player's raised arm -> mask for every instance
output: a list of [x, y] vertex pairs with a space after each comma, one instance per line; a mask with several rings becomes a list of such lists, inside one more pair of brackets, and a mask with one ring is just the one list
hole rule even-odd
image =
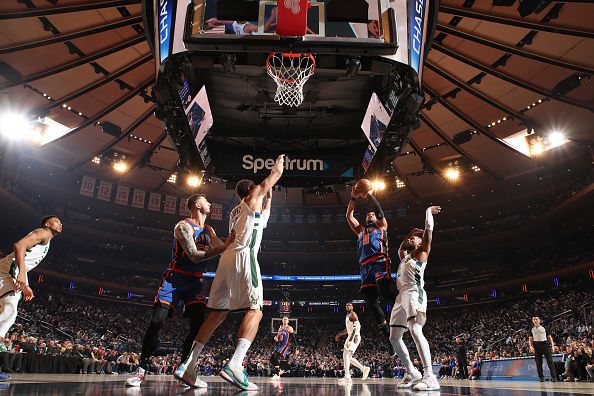
[[234, 235], [232, 234], [220, 245], [211, 249], [207, 252], [197, 248], [193, 235], [193, 230], [191, 226], [184, 221], [180, 221], [175, 227], [174, 234], [175, 238], [179, 241], [184, 251], [192, 262], [196, 263], [220, 254], [233, 242]]
[[442, 207], [438, 206], [432, 206], [426, 209], [425, 228], [422, 239], [421, 243], [416, 251], [416, 258], [422, 261], [427, 261], [427, 258], [430, 252], [432, 240], [432, 235], [434, 227], [434, 222], [433, 215], [440, 213]]
[[386, 229], [387, 229], [388, 225], [384, 213], [378, 200], [373, 196], [372, 192], [369, 192], [367, 196], [367, 197], [370, 202], [377, 219], [377, 223], [381, 228]]
[[[250, 193], [250, 199], [260, 200], [268, 194], [281, 177], [283, 173], [284, 169], [284, 154], [280, 154], [277, 158], [269, 176], [265, 178], [263, 182], [255, 187], [252, 193]], [[260, 204], [259, 200], [257, 204]]]
[[351, 199], [350, 199], [347, 207], [346, 218], [349, 225], [353, 232], [358, 235], [362, 231], [363, 225], [362, 227], [354, 216], [355, 201], [358, 196], [355, 191], [355, 187], [353, 187], [351, 193]]

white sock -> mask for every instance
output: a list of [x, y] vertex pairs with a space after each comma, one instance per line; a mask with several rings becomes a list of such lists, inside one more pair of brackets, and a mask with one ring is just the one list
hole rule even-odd
[[416, 345], [419, 356], [424, 369], [424, 376], [432, 376], [432, 364], [429, 344], [422, 331], [422, 326], [417, 323], [414, 323], [409, 327], [411, 332], [412, 337]]
[[232, 369], [239, 369], [243, 367], [243, 361], [248, 350], [251, 345], [250, 341], [244, 338], [239, 338], [236, 349], [232, 358], [229, 363], [229, 367]]
[[402, 363], [405, 367], [408, 373], [414, 372], [414, 367], [410, 358], [410, 356], [406, 346], [403, 341], [402, 337], [406, 329], [399, 327], [391, 327], [390, 334], [390, 340], [398, 356]]
[[186, 361], [188, 363], [192, 362], [197, 360], [205, 345], [197, 341], [194, 341], [191, 351]]
[[350, 372], [350, 368], [351, 358], [350, 354], [346, 351], [343, 351], [343, 358], [344, 372], [344, 376], [345, 378], [349, 378], [351, 377]]
[[350, 361], [354, 366], [358, 368], [362, 371], [364, 367], [358, 360], [353, 357], [350, 357]]

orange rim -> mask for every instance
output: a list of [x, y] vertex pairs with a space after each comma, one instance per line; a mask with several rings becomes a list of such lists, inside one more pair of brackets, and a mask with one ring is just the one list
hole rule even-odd
[[[302, 57], [309, 58], [312, 63], [312, 67], [308, 77], [314, 73], [316, 69], [316, 65], [314, 56], [310, 53], [293, 53], [291, 52], [287, 53], [271, 52], [268, 56], [266, 61], [266, 65], [268, 73], [270, 74], [271, 67], [270, 60], [275, 54], [280, 54], [281, 58], [287, 57], [290, 58], [298, 58]], [[285, 84], [293, 84], [298, 80], [292, 79], [284, 79], [279, 77], [275, 77], [279, 81]]]

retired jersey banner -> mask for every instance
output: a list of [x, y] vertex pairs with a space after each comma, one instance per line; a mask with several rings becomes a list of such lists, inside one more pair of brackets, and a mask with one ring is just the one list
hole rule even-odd
[[150, 193], [149, 198], [148, 206], [148, 210], [155, 211], [160, 211], [161, 195], [162, 194], [156, 193]]
[[104, 181], [100, 181], [98, 194], [97, 195], [97, 199], [106, 201], [110, 201], [111, 197], [112, 187], [112, 183]]
[[181, 199], [179, 209], [179, 214], [187, 217], [191, 215], [191, 212], [188, 210], [187, 205], [187, 201], [183, 199]]
[[220, 204], [216, 203], [212, 203], [211, 205], [211, 209], [210, 218], [214, 220], [222, 220], [223, 218], [223, 206]]
[[130, 192], [130, 188], [125, 186], [118, 185], [115, 201], [116, 204], [124, 205], [128, 205]]
[[80, 190], [80, 194], [85, 196], [92, 197], [93, 197], [96, 180], [96, 179], [91, 177], [85, 176], [83, 176]]
[[165, 198], [163, 212], [169, 214], [175, 214], [176, 212], [177, 201], [177, 197], [173, 196], [166, 196]]
[[145, 201], [146, 191], [142, 190], [134, 189], [132, 200], [132, 207], [139, 208], [144, 208], [145, 206]]

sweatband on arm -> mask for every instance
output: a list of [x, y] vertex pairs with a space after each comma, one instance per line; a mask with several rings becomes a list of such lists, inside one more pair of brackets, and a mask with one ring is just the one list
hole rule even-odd
[[374, 211], [376, 214], [377, 219], [380, 220], [384, 218], [384, 214], [382, 209], [378, 201], [372, 194], [368, 194], [368, 198], [371, 202], [374, 208]]
[[434, 225], [434, 221], [433, 216], [431, 210], [431, 208], [428, 208], [426, 211], [425, 224], [425, 229], [428, 230], [433, 231]]

